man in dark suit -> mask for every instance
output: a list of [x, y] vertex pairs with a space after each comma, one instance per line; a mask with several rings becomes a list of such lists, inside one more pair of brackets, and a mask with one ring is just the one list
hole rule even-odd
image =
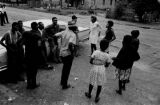
[[31, 25], [31, 29], [32, 27], [31, 31], [27, 31], [23, 33], [22, 42], [23, 45], [25, 45], [25, 62], [26, 66], [27, 80], [27, 89], [34, 89], [38, 87], [40, 85], [36, 83], [36, 79], [39, 63], [39, 48], [41, 45], [41, 39], [40, 34], [41, 34], [38, 29], [38, 24], [36, 22], [32, 22]]

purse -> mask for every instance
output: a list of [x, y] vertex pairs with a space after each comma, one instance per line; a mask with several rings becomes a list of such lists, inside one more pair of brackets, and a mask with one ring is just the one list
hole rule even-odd
[[138, 52], [136, 52], [134, 57], [134, 61], [138, 61], [140, 58], [140, 56]]

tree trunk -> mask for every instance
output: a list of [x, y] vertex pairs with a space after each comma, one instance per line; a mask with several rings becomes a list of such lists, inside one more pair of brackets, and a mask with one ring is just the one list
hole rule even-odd
[[60, 6], [62, 10], [62, 0], [60, 0]]
[[17, 6], [19, 6], [19, 0], [16, 0]]

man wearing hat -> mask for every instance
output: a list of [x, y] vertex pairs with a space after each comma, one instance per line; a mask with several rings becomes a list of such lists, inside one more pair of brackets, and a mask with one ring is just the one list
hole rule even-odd
[[69, 21], [68, 24], [68, 29], [59, 33], [58, 33], [54, 35], [60, 38], [61, 38], [61, 42], [60, 55], [62, 59], [63, 65], [62, 73], [61, 78], [61, 83], [60, 83], [62, 87], [62, 89], [67, 89], [71, 87], [68, 83], [68, 80], [72, 64], [74, 56], [74, 49], [76, 42], [76, 34], [75, 34], [77, 29], [76, 28], [76, 27], [72, 21]]
[[50, 54], [50, 58], [54, 58], [50, 60], [52, 60], [56, 62], [57, 63], [59, 63], [61, 61], [59, 57], [58, 45], [57, 38], [53, 36], [57, 33], [60, 32], [60, 28], [58, 24], [57, 23], [57, 19], [58, 18], [54, 17], [52, 19], [52, 24], [46, 27], [44, 30], [43, 36], [48, 39], [49, 44], [50, 48], [50, 52], [51, 50]]
[[77, 25], [77, 16], [75, 15], [72, 16], [72, 20], [73, 24], [77, 27], [76, 39], [77, 38], [75, 49], [75, 55], [74, 53], [75, 57], [77, 57], [79, 56], [78, 50], [79, 48], [79, 40], [78, 33], [79, 31]]

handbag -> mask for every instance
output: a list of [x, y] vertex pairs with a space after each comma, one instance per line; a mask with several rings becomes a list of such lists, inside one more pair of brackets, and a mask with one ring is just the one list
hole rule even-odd
[[140, 56], [138, 52], [136, 52], [134, 57], [134, 61], [138, 61], [140, 58]]

